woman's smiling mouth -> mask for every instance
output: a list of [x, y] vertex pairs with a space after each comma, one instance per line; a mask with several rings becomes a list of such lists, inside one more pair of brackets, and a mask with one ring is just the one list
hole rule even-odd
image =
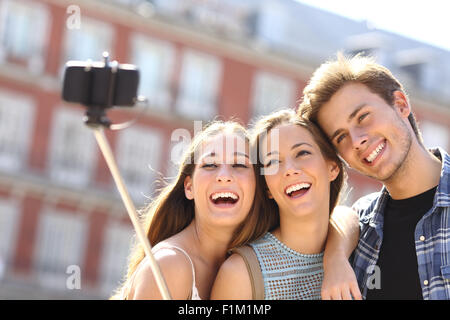
[[223, 191], [219, 192], [215, 192], [211, 194], [209, 198], [212, 203], [217, 207], [222, 208], [229, 208], [235, 206], [235, 205], [239, 200], [239, 196], [237, 193], [230, 191]]
[[285, 194], [290, 198], [298, 198], [302, 196], [308, 192], [311, 186], [311, 183], [305, 182], [301, 182], [303, 183], [297, 183], [289, 186], [285, 188]]

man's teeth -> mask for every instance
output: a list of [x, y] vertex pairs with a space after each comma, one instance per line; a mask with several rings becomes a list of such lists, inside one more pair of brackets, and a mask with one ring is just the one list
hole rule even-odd
[[368, 162], [372, 162], [377, 156], [380, 152], [385, 146], [385, 144], [383, 143], [379, 145], [366, 159]]
[[216, 193], [211, 196], [211, 197], [213, 200], [217, 200], [219, 198], [230, 198], [236, 200], [238, 199], [237, 195], [233, 194], [235, 193], [226, 192], [222, 192], [220, 193]]
[[299, 184], [293, 185], [286, 189], [286, 194], [288, 194], [288, 195], [295, 191], [302, 189], [308, 188], [312, 185], [309, 183], [301, 183]]

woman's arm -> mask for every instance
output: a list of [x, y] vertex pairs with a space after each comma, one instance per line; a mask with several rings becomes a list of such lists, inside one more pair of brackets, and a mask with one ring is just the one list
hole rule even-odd
[[[193, 278], [192, 267], [186, 256], [177, 250], [164, 248], [157, 251], [154, 255], [163, 276], [165, 280], [172, 299], [177, 300], [183, 300], [187, 299], [192, 290]], [[139, 267], [130, 289], [127, 299], [132, 300], [161, 300], [162, 298], [155, 279], [152, 272], [149, 261], [146, 258]]]
[[248, 273], [246, 265], [242, 257], [237, 254], [232, 254], [222, 265], [216, 277], [211, 293], [211, 300], [252, 300], [252, 290], [250, 276]]
[[348, 260], [351, 254], [356, 247], [359, 239], [359, 218], [356, 212], [349, 207], [341, 206], [337, 206], [332, 212], [326, 245], [324, 255], [324, 276], [321, 295], [323, 300], [331, 299], [335, 300], [346, 299], [361, 299], [361, 295], [354, 272]]

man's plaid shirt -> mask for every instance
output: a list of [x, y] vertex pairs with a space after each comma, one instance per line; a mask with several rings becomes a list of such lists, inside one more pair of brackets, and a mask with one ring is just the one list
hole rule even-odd
[[[424, 299], [450, 299], [450, 167], [450, 157], [441, 147], [430, 151], [442, 161], [442, 167], [440, 181], [434, 197], [432, 208], [423, 216], [416, 226], [415, 233], [415, 244], [418, 263], [418, 270]], [[384, 212], [389, 196], [384, 186], [381, 191], [364, 197], [357, 201], [353, 207], [358, 213], [360, 218], [360, 237], [358, 245], [353, 254], [353, 266], [363, 297], [367, 296], [368, 283], [372, 282], [370, 277], [373, 273], [378, 258], [383, 236], [383, 226]]]

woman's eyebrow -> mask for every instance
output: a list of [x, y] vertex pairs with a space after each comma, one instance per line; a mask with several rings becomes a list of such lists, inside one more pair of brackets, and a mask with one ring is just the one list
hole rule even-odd
[[310, 144], [305, 142], [301, 142], [296, 144], [295, 144], [291, 147], [291, 151], [292, 150], [303, 145], [307, 145], [311, 147], [314, 147]]
[[233, 155], [236, 156], [243, 156], [247, 158], [249, 158], [249, 157], [246, 153], [240, 152], [234, 152]]

